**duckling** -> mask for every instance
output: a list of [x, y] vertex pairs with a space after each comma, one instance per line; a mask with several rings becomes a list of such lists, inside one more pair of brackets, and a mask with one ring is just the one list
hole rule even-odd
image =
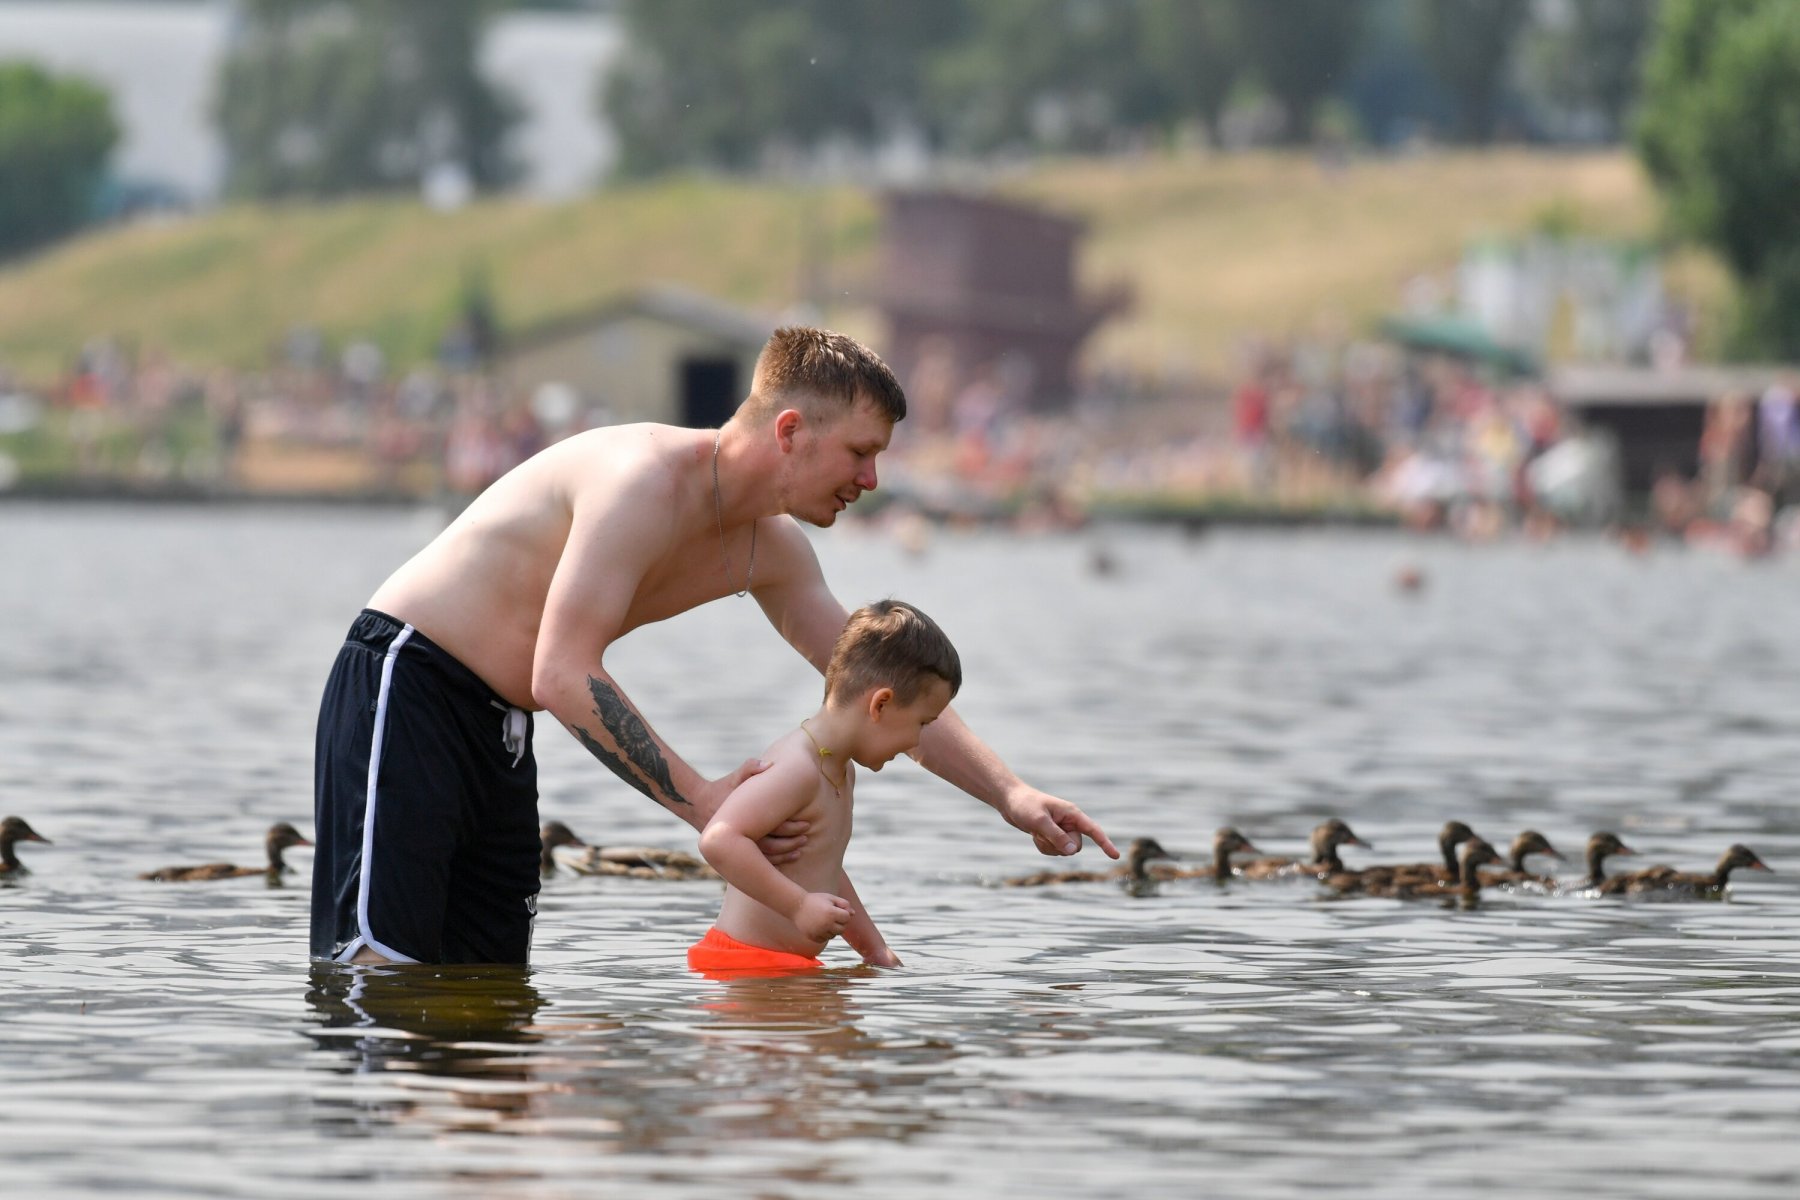
[[1542, 888], [1554, 887], [1556, 882], [1553, 876], [1534, 874], [1526, 869], [1525, 860], [1530, 854], [1540, 854], [1563, 861], [1564, 856], [1554, 848], [1545, 836], [1534, 830], [1524, 830], [1511, 843], [1506, 870], [1489, 872], [1485, 881], [1490, 884], [1533, 885]]
[[1177, 860], [1178, 856], [1164, 849], [1155, 838], [1136, 838], [1128, 848], [1125, 865], [1100, 871], [1078, 870], [1049, 870], [1003, 880], [1003, 886], [1022, 887], [1081, 882], [1123, 881], [1140, 886], [1154, 882], [1148, 871], [1148, 862], [1157, 859]]
[[1309, 840], [1314, 855], [1306, 862], [1284, 857], [1264, 857], [1236, 865], [1235, 873], [1247, 879], [1266, 879], [1307, 875], [1323, 878], [1329, 875], [1344, 873], [1346, 869], [1337, 852], [1338, 846], [1353, 845], [1371, 849], [1369, 844], [1357, 837], [1345, 822], [1337, 818], [1329, 818], [1314, 829]]
[[1664, 895], [1674, 898], [1716, 898], [1722, 894], [1734, 869], [1741, 868], [1773, 872], [1751, 849], [1742, 844], [1732, 844], [1720, 859], [1713, 873], [1680, 872], [1664, 865], [1622, 874], [1606, 879], [1600, 886], [1602, 895]]
[[13, 846], [19, 842], [35, 842], [48, 845], [53, 844], [50, 840], [36, 833], [24, 819], [16, 816], [7, 816], [0, 823], [0, 876], [19, 876], [31, 873], [17, 857]]
[[1437, 840], [1443, 863], [1374, 864], [1358, 870], [1337, 872], [1322, 876], [1322, 882], [1335, 890], [1346, 893], [1360, 891], [1372, 886], [1382, 886], [1401, 879], [1434, 881], [1440, 883], [1455, 883], [1461, 875], [1456, 848], [1476, 836], [1465, 823], [1452, 819], [1441, 828]]
[[1604, 866], [1606, 858], [1617, 855], [1635, 855], [1637, 852], [1622, 842], [1617, 835], [1607, 831], [1601, 831], [1593, 834], [1588, 840], [1585, 851], [1585, 859], [1588, 871], [1584, 886], [1591, 888], [1602, 888], [1606, 881]]
[[279, 822], [270, 827], [265, 837], [268, 864], [264, 867], [250, 867], [218, 862], [194, 866], [173, 866], [142, 873], [137, 878], [144, 880], [170, 882], [184, 882], [205, 881], [262, 875], [277, 883], [283, 874], [290, 873], [292, 869], [285, 864], [283, 854], [286, 849], [294, 847], [309, 847], [314, 844], [304, 837], [289, 823]]
[[1474, 835], [1462, 845], [1457, 881], [1447, 883], [1426, 877], [1398, 878], [1385, 883], [1374, 883], [1364, 889], [1364, 894], [1387, 898], [1406, 899], [1459, 899], [1471, 903], [1475, 901], [1484, 882], [1478, 867], [1502, 861], [1490, 843]]
[[1233, 877], [1233, 867], [1229, 857], [1236, 852], [1262, 853], [1236, 827], [1220, 827], [1214, 834], [1212, 863], [1209, 867], [1182, 868], [1159, 866], [1150, 868], [1150, 875], [1157, 880], [1210, 877], [1217, 882], [1224, 883]]
[[[656, 847], [597, 847], [586, 843], [562, 821], [545, 822], [540, 831], [541, 848], [540, 871], [544, 876], [552, 875], [559, 864], [578, 874], [655, 879], [683, 879], [718, 878], [717, 873], [697, 856], [682, 851]], [[559, 854], [554, 852], [567, 847], [570, 852]]]

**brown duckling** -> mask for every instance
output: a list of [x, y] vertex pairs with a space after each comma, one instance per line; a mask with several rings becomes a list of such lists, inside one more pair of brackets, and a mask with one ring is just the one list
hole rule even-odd
[[230, 863], [218, 862], [193, 866], [173, 866], [142, 873], [137, 878], [144, 880], [170, 882], [184, 882], [205, 881], [261, 875], [278, 881], [281, 875], [292, 872], [283, 859], [284, 850], [294, 847], [309, 847], [314, 844], [304, 837], [289, 823], [279, 822], [270, 827], [265, 837], [268, 865], [261, 867], [238, 866]]
[[1453, 819], [1441, 828], [1437, 840], [1443, 863], [1372, 864], [1359, 870], [1342, 871], [1322, 876], [1322, 882], [1335, 890], [1346, 893], [1360, 891], [1366, 887], [1381, 886], [1403, 879], [1453, 883], [1460, 879], [1460, 868], [1457, 853], [1458, 847], [1476, 836], [1467, 824]]
[[1444, 882], [1422, 876], [1396, 878], [1385, 883], [1373, 882], [1363, 889], [1363, 894], [1396, 899], [1459, 899], [1470, 902], [1475, 901], [1484, 882], [1479, 870], [1480, 866], [1501, 862], [1500, 857], [1491, 845], [1476, 835], [1465, 841], [1461, 848], [1458, 876], [1455, 882]]
[[1150, 875], [1157, 880], [1206, 877], [1222, 883], [1232, 878], [1233, 870], [1230, 855], [1238, 852], [1261, 853], [1240, 831], [1227, 825], [1216, 830], [1213, 840], [1213, 855], [1211, 865], [1206, 867], [1184, 868], [1160, 866], [1150, 868]]
[[1337, 852], [1338, 846], [1349, 845], [1373, 848], [1353, 833], [1347, 823], [1337, 818], [1331, 818], [1316, 826], [1309, 838], [1313, 857], [1306, 861], [1276, 856], [1254, 859], [1236, 866], [1233, 873], [1249, 879], [1266, 879], [1309, 875], [1319, 878], [1344, 873], [1346, 869]]
[[[549, 821], [541, 827], [540, 872], [548, 877], [561, 865], [578, 874], [617, 876], [653, 879], [685, 879], [718, 878], [717, 873], [697, 856], [682, 851], [656, 847], [599, 847], [588, 844], [561, 821]], [[565, 848], [567, 852], [560, 854], [554, 852]]]
[[0, 823], [0, 876], [15, 876], [29, 874], [29, 869], [17, 858], [14, 847], [17, 842], [35, 842], [48, 845], [53, 844], [50, 840], [36, 833], [24, 819], [16, 816], [7, 816]]
[[1175, 860], [1179, 857], [1163, 848], [1155, 838], [1137, 838], [1129, 844], [1125, 865], [1098, 871], [1084, 870], [1048, 870], [1002, 880], [1003, 886], [1022, 887], [1081, 882], [1122, 881], [1142, 886], [1154, 881], [1147, 866], [1153, 859]]
[[1505, 870], [1489, 872], [1486, 878], [1487, 884], [1534, 885], [1540, 887], [1554, 887], [1556, 880], [1551, 876], [1531, 873], [1524, 863], [1528, 855], [1539, 854], [1560, 860], [1565, 857], [1554, 848], [1545, 836], [1534, 830], [1525, 830], [1515, 837], [1511, 845]]
[[1773, 872], [1749, 847], [1735, 843], [1723, 854], [1712, 873], [1680, 872], [1664, 865], [1613, 876], [1599, 885], [1602, 895], [1664, 895], [1674, 898], [1712, 898], [1723, 894], [1732, 871], [1739, 868]]
[[1606, 881], [1604, 866], [1606, 858], [1617, 855], [1635, 855], [1637, 852], [1622, 842], [1617, 835], [1607, 831], [1601, 831], [1593, 834], [1588, 840], [1585, 851], [1585, 859], [1588, 871], [1584, 886], [1591, 888], [1602, 888]]

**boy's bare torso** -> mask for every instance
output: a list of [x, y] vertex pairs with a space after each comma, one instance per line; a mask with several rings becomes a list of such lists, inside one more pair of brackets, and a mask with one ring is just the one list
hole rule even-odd
[[[485, 490], [436, 538], [385, 581], [371, 599], [369, 606], [413, 625], [461, 661], [512, 704], [533, 710], [532, 673], [540, 622], [553, 577], [568, 545], [577, 507], [586, 496], [625, 486], [640, 486], [648, 471], [651, 492], [660, 493], [661, 511], [625, 515], [618, 519], [671, 522], [676, 535], [640, 579], [618, 635], [724, 596], [728, 591], [710, 487], [711, 432], [643, 424], [588, 431], [556, 444], [520, 465]], [[742, 569], [749, 534], [739, 530], [734, 559]], [[767, 578], [769, 554], [765, 554], [758, 575]]]
[[[775, 868], [806, 891], [838, 894], [845, 853], [852, 830], [854, 778], [847, 780], [840, 798], [816, 769], [817, 753], [803, 731], [796, 729], [772, 745], [762, 757], [771, 763], [796, 756], [805, 759], [818, 784], [792, 818], [808, 822], [807, 841], [798, 860]], [[728, 886], [715, 927], [726, 935], [757, 947], [816, 957], [827, 944], [806, 938], [788, 919]], [[826, 766], [834, 779], [840, 779], [844, 764], [833, 762]]]

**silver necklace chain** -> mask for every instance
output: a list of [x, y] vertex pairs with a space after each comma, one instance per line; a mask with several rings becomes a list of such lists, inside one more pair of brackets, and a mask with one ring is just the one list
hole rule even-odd
[[[721, 548], [722, 558], [728, 574], [731, 562], [726, 543], [722, 519], [722, 502], [718, 471], [718, 459], [722, 435], [722, 429], [715, 434], [715, 442], [712, 459], [712, 479], [715, 504], [715, 513]], [[757, 522], [753, 520], [747, 572], [744, 588], [734, 593], [738, 597], [746, 596], [749, 592], [753, 578], [757, 528]]]

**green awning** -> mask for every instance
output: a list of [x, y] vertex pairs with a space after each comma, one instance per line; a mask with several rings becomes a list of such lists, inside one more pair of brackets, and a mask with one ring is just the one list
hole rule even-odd
[[1538, 367], [1533, 356], [1523, 350], [1499, 342], [1481, 325], [1465, 317], [1441, 315], [1437, 316], [1389, 316], [1380, 322], [1380, 331], [1383, 336], [1411, 349], [1440, 353], [1485, 364], [1512, 375], [1525, 376], [1538, 374]]

